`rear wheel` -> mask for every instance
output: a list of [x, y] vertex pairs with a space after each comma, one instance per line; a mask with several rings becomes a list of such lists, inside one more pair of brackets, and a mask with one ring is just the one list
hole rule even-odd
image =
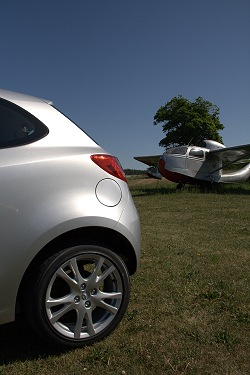
[[129, 300], [130, 291], [129, 276], [125, 265], [121, 259], [111, 251], [103, 247], [86, 245], [69, 248], [61, 251], [44, 261], [39, 270], [34, 284], [28, 288], [30, 292], [25, 292], [24, 308], [32, 325], [37, 332], [50, 342], [61, 346], [76, 347], [92, 343], [103, 338], [112, 332], [121, 320], [126, 310]]

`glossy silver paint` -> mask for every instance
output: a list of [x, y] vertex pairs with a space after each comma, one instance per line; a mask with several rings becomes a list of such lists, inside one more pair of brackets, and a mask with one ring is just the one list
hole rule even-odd
[[17, 306], [17, 297], [21, 283], [26, 271], [31, 263], [43, 250], [45, 246], [66, 233], [74, 239], [75, 231], [82, 234], [84, 243], [84, 235], [88, 236], [88, 230], [96, 234], [96, 239], [112, 242], [112, 238], [119, 237], [119, 244], [130, 251], [126, 254], [120, 254], [131, 274], [135, 272], [140, 258], [140, 225], [138, 215], [134, 205], [126, 182], [109, 174], [96, 165], [89, 157], [93, 154], [108, 154], [80, 129], [61, 113], [54, 108], [49, 101], [7, 91], [0, 89], [0, 97], [18, 105], [36, 117], [49, 128], [49, 134], [36, 142], [21, 146], [0, 149], [0, 286], [0, 325], [14, 320]]

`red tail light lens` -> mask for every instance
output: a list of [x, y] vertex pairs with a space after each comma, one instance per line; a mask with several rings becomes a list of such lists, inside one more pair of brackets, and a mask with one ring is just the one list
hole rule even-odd
[[110, 155], [102, 154], [98, 154], [94, 155], [91, 155], [91, 160], [101, 168], [110, 174], [126, 182], [126, 179], [125, 174], [118, 159], [115, 157]]

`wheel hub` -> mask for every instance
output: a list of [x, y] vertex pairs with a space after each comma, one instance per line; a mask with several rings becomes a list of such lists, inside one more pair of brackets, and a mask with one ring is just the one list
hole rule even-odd
[[88, 292], [82, 292], [81, 296], [82, 300], [87, 301], [85, 300], [89, 299], [90, 295]]

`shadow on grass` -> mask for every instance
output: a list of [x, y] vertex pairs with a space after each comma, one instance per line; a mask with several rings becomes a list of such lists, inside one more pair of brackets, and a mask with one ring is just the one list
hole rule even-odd
[[166, 187], [167, 188], [150, 188], [146, 187], [148, 188], [142, 188], [138, 190], [131, 190], [132, 196], [135, 197], [143, 196], [160, 195], [171, 194], [176, 193], [176, 191], [175, 189]]
[[250, 184], [244, 184], [239, 185], [233, 184], [234, 185], [224, 184], [214, 185], [210, 187], [202, 186], [203, 187], [187, 185], [180, 189], [177, 188], [176, 185], [171, 184], [171, 185], [163, 187], [155, 187], [149, 186], [135, 189], [131, 189], [131, 192], [134, 197], [144, 196], [157, 195], [176, 194], [181, 193], [200, 193], [207, 194], [230, 195], [250, 195]]
[[32, 360], [40, 358], [45, 358], [49, 356], [57, 355], [66, 351], [57, 350], [53, 347], [42, 341], [34, 334], [26, 324], [22, 321], [17, 320], [16, 322], [11, 323], [0, 326], [0, 366], [10, 364], [19, 361]]

